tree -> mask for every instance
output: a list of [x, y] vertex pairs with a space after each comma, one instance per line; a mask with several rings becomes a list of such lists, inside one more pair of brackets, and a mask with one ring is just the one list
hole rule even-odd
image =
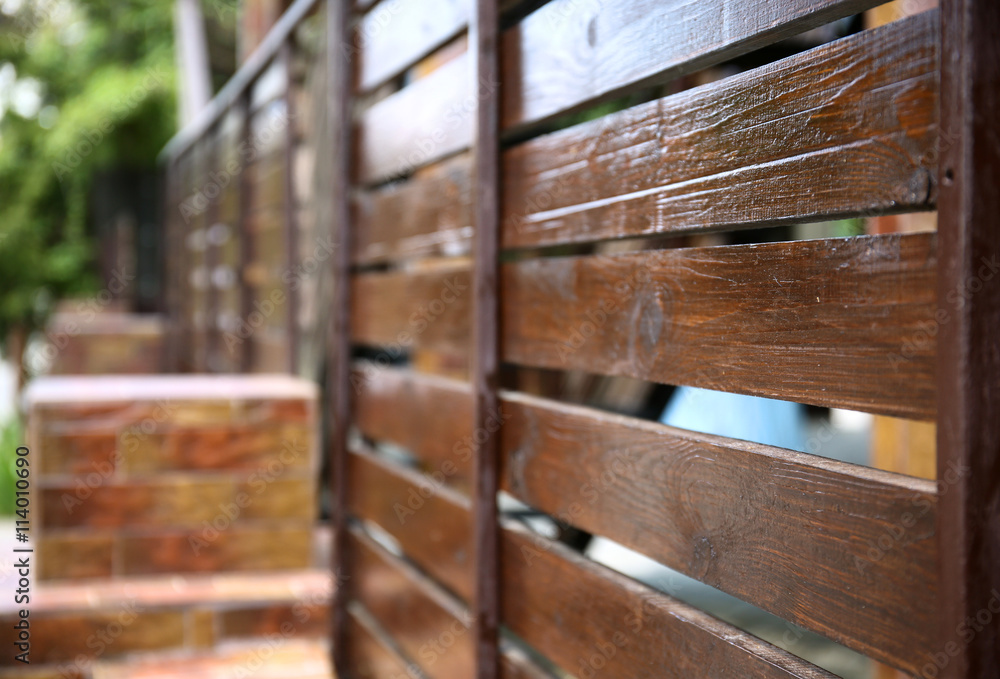
[[0, 340], [16, 366], [20, 361], [25, 337], [43, 324], [55, 301], [66, 295], [94, 292], [98, 284], [92, 268], [95, 249], [87, 220], [89, 195], [96, 171], [113, 167], [154, 169], [157, 154], [176, 128], [175, 76], [172, 37], [172, 2], [168, 0], [0, 0], [0, 157]]

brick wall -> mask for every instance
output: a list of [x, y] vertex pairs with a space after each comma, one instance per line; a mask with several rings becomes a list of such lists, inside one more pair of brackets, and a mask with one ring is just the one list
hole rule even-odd
[[282, 570], [308, 567], [312, 562], [312, 536], [317, 516], [316, 385], [284, 376], [136, 376], [132, 377], [49, 377], [36, 380], [27, 391], [33, 491], [32, 522], [40, 579], [114, 577], [146, 574]]

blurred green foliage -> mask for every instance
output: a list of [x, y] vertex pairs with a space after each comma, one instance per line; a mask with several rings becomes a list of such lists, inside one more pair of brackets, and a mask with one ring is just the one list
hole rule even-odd
[[175, 130], [176, 109], [171, 0], [0, 0], [0, 263], [0, 343], [16, 325], [30, 331], [42, 324], [51, 306], [59, 297], [93, 291], [97, 284], [93, 274], [94, 244], [88, 233], [88, 202], [95, 174], [106, 168], [154, 168], [157, 153]]
[[0, 516], [6, 516], [13, 515], [15, 508], [14, 484], [16, 480], [15, 468], [16, 448], [24, 444], [20, 423], [16, 417], [12, 417], [9, 421], [0, 424]]

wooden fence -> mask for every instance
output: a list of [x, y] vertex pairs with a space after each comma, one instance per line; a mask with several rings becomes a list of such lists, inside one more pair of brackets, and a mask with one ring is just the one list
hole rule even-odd
[[[393, 0], [321, 3], [299, 0], [203, 117], [167, 147], [174, 369], [265, 370], [299, 366], [305, 287], [287, 275], [308, 258], [295, 188], [296, 148], [312, 148], [319, 178], [309, 240], [330, 230], [334, 246], [323, 263], [333, 287], [310, 283], [327, 365], [337, 588], [334, 619], [335, 664], [341, 677], [681, 677], [833, 677], [797, 655], [589, 559], [564, 541], [545, 537], [496, 507], [498, 491], [568, 526], [617, 543], [910, 676], [962, 678], [1000, 676], [997, 614], [1000, 610], [1000, 426], [996, 414], [1000, 367], [994, 334], [1000, 313], [997, 107], [1000, 5], [990, 0], [942, 0], [942, 6], [774, 60], [698, 75], [879, 4], [876, 0], [511, 0]], [[687, 431], [566, 399], [550, 377], [569, 372], [696, 387], [937, 423], [937, 482], [755, 443]], [[253, 132], [272, 70], [284, 68], [322, 114], [231, 172], [234, 180], [192, 218], [181, 207]], [[737, 244], [734, 235], [746, 229], [938, 209], [938, 231]], [[326, 35], [312, 86], [289, 67], [314, 12], [325, 13]], [[227, 363], [221, 308], [248, 326], [237, 355]], [[277, 289], [288, 296], [271, 316], [260, 309]], [[222, 287], [224, 263], [238, 284]], [[297, 102], [291, 87], [276, 96]]]

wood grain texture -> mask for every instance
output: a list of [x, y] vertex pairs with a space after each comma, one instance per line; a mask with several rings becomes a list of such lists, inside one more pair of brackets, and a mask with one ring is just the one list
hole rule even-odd
[[519, 394], [505, 393], [503, 403], [510, 416], [503, 429], [503, 488], [528, 504], [591, 533], [607, 536], [668, 566], [870, 656], [914, 673], [928, 660], [934, 633], [937, 554], [935, 536], [937, 498], [934, 483], [772, 447], [701, 434]]
[[421, 374], [410, 370], [383, 368], [372, 362], [357, 362], [352, 376], [355, 398], [355, 424], [364, 435], [373, 439], [391, 442], [407, 449], [425, 464], [425, 472], [439, 472], [446, 482], [469, 481], [474, 442], [472, 438], [472, 387], [465, 382]]
[[469, 147], [472, 141], [476, 98], [471, 95], [470, 59], [466, 53], [421, 79], [378, 102], [363, 113], [358, 129], [360, 158], [359, 179], [362, 184], [374, 184], [396, 176], [408, 174], [422, 166]]
[[394, 358], [413, 348], [428, 349], [464, 355], [469, 354], [469, 333], [472, 298], [470, 270], [466, 263], [431, 270], [411, 272], [401, 271], [356, 274], [352, 279], [351, 326], [352, 337], [355, 342], [384, 347], [387, 354]]
[[352, 552], [356, 559], [354, 594], [406, 655], [414, 661], [429, 679], [454, 679], [474, 676], [474, 659], [470, 617], [460, 604], [415, 569], [391, 554], [357, 529], [350, 534]]
[[728, 0], [633, 0], [612, 4], [597, 0], [553, 0], [504, 33], [502, 46], [504, 94], [502, 128], [523, 127], [646, 84], [663, 82], [749, 52], [795, 34], [880, 4], [880, 0], [801, 0], [732, 2]]
[[466, 601], [471, 601], [475, 573], [472, 567], [471, 544], [472, 528], [469, 500], [449, 490], [441, 483], [418, 473], [404, 469], [364, 452], [354, 451], [350, 456], [348, 473], [352, 488], [365, 490], [351, 494], [350, 508], [353, 513], [376, 524], [397, 540], [406, 556], [446, 587]]
[[931, 209], [937, 200], [938, 11], [932, 11], [844, 39], [757, 69], [528, 141], [507, 151], [504, 158], [504, 247], [515, 248], [642, 235], [815, 220], [851, 214]]
[[356, 201], [357, 230], [353, 255], [355, 264], [363, 264], [434, 255], [464, 255], [470, 251], [472, 230], [471, 200], [471, 162], [468, 154], [462, 154], [446, 161], [420, 169], [409, 180], [368, 191], [360, 191]]
[[370, 90], [399, 74], [463, 30], [468, 25], [471, 0], [389, 0], [380, 3], [363, 17], [356, 28], [354, 46], [359, 54], [359, 89]]
[[935, 310], [935, 234], [899, 234], [839, 239], [669, 250], [622, 255], [533, 259], [506, 265], [503, 270], [503, 354], [506, 361], [530, 366], [618, 375], [919, 419], [935, 418], [934, 367], [935, 345], [931, 332]]
[[941, 408], [937, 432], [937, 478], [948, 490], [942, 493], [939, 526], [941, 562], [938, 637], [933, 648], [947, 659], [940, 676], [946, 679], [1000, 676], [1000, 629], [996, 616], [1000, 602], [1000, 421], [998, 417], [1000, 365], [997, 337], [1000, 330], [1000, 227], [1000, 138], [996, 121], [1000, 107], [1000, 46], [1000, 3], [983, 0], [942, 0], [942, 144], [939, 168], [943, 177], [939, 218], [941, 257], [937, 310], [947, 322], [941, 323], [938, 385]]
[[502, 571], [504, 579], [503, 622], [514, 632], [564, 669], [578, 676], [628, 677], [634, 679], [745, 677], [771, 677], [830, 678], [834, 676], [796, 657], [689, 606], [597, 564], [559, 544], [536, 535], [516, 524], [505, 523], [502, 538]]
[[411, 671], [411, 661], [404, 659], [392, 640], [365, 609], [357, 602], [351, 602], [347, 612], [347, 643], [343, 651], [346, 663], [352, 670], [351, 676], [357, 679], [383, 679], [390, 677], [397, 679], [421, 679], [417, 671]]

